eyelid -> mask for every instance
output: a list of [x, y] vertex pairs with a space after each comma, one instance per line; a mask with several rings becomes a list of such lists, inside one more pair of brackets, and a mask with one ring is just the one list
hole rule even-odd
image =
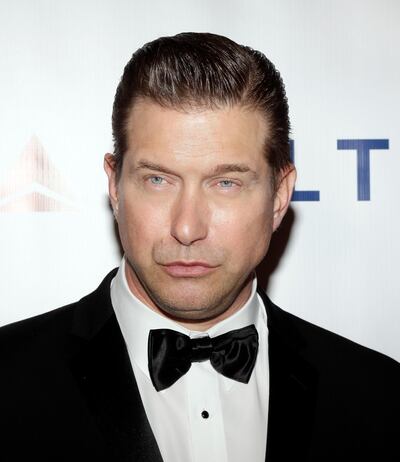
[[172, 176], [163, 172], [157, 173], [158, 172], [154, 172], [152, 173], [148, 173], [144, 174], [144, 178], [147, 179], [151, 178], [158, 177], [162, 178], [166, 180]]
[[224, 181], [228, 181], [238, 185], [242, 183], [239, 179], [235, 178], [224, 177], [220, 178], [216, 178], [217, 183], [219, 183]]
[[146, 179], [155, 178], [159, 178], [166, 179], [165, 175], [160, 173], [159, 174], [157, 173], [150, 173], [152, 174], [147, 174], [143, 177]]

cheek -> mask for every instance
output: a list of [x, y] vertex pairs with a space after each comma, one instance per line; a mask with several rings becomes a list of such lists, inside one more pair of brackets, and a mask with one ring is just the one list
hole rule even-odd
[[240, 264], [248, 264], [251, 266], [254, 262], [262, 259], [266, 253], [272, 233], [273, 213], [271, 204], [260, 201], [260, 203], [253, 203], [250, 207], [246, 204], [240, 208], [220, 210], [213, 215], [213, 234], [212, 238], [215, 243], [219, 243], [228, 250], [231, 256], [231, 260]]
[[155, 207], [148, 204], [144, 205], [144, 201], [137, 200], [135, 201], [120, 200], [119, 215], [118, 223], [122, 244], [125, 250], [130, 249], [134, 249], [135, 255], [144, 254], [149, 254], [155, 243], [163, 239], [168, 229], [167, 222], [167, 215], [165, 209], [159, 207]]

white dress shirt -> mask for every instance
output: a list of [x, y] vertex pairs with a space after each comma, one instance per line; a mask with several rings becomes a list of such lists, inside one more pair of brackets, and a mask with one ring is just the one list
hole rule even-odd
[[[205, 332], [191, 331], [152, 310], [133, 295], [128, 286], [125, 274], [125, 259], [123, 259], [118, 272], [111, 284], [111, 299], [128, 351], [133, 370], [146, 413], [164, 462], [265, 462], [269, 389], [268, 344], [268, 335], [266, 314], [262, 300], [256, 291], [257, 282], [254, 276], [251, 294], [244, 306], [232, 316], [220, 322]], [[151, 329], [168, 328], [185, 334], [192, 338], [208, 335], [214, 337], [252, 324], [255, 325], [259, 335], [259, 348], [255, 366], [248, 384], [244, 384], [225, 377], [214, 370], [209, 361], [193, 363], [188, 372], [170, 387], [157, 393], [149, 377], [147, 353], [148, 335]]]

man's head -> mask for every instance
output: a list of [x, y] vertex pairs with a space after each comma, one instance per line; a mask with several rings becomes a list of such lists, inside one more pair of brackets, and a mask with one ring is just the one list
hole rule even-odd
[[274, 179], [278, 178], [280, 171], [290, 165], [289, 144], [289, 134], [290, 126], [287, 101], [284, 86], [279, 73], [262, 52], [240, 45], [225, 37], [207, 33], [184, 33], [171, 37], [163, 37], [146, 44], [135, 52], [125, 68], [115, 96], [112, 119], [114, 142], [114, 150], [117, 172], [121, 171], [124, 153], [128, 150], [127, 123], [130, 111], [137, 99], [148, 98], [163, 107], [181, 110], [189, 110], [193, 108], [213, 109], [236, 106], [257, 109], [263, 115], [268, 126], [268, 137], [265, 141], [264, 153], [272, 171]]
[[226, 38], [209, 34], [186, 34], [155, 40], [138, 50], [127, 65], [116, 93], [113, 116], [115, 155], [106, 155], [105, 166], [109, 179], [110, 195], [127, 261], [127, 277], [131, 290], [152, 308], [183, 323], [194, 323], [193, 328], [205, 328], [233, 313], [242, 306], [249, 294], [253, 270], [266, 254], [271, 236], [285, 214], [293, 187], [295, 175], [289, 156], [289, 130], [288, 109], [283, 84], [275, 68], [261, 53], [236, 44]]

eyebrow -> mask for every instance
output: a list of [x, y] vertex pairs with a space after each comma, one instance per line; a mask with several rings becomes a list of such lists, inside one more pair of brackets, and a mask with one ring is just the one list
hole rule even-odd
[[[244, 173], [251, 173], [254, 177], [258, 177], [257, 172], [251, 169], [248, 165], [241, 163], [226, 163], [224, 164], [220, 164], [216, 166], [210, 171], [210, 175], [217, 175], [235, 172]], [[145, 160], [139, 160], [134, 170], [144, 169], [176, 175], [172, 170], [160, 164], [158, 164]]]

